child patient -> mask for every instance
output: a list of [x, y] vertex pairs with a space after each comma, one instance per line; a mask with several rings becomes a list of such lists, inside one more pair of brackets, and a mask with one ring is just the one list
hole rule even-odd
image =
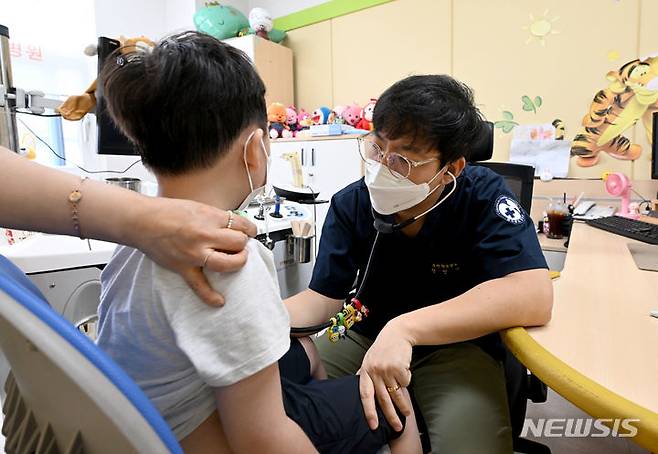
[[[249, 257], [246, 266], [236, 273], [205, 273], [212, 286], [226, 297], [226, 305], [219, 309], [206, 306], [178, 275], [157, 265], [138, 250], [120, 246], [103, 272], [98, 345], [122, 366], [152, 400], [174, 432], [186, 453], [218, 452], [273, 453], [302, 452], [374, 452], [388, 442], [393, 452], [420, 452], [420, 442], [413, 414], [407, 417], [404, 432], [396, 433], [382, 415], [378, 430], [369, 430], [359, 398], [358, 376], [334, 380], [310, 380], [317, 366], [297, 339], [291, 345], [288, 313], [281, 302], [272, 253], [253, 238], [248, 244]], [[228, 210], [238, 209], [263, 190], [269, 159], [264, 85], [247, 57], [240, 51], [204, 34], [187, 32], [164, 39], [150, 52], [138, 52], [110, 59], [101, 73], [101, 84], [110, 114], [121, 130], [135, 143], [144, 163], [156, 174], [161, 196], [190, 199]]]

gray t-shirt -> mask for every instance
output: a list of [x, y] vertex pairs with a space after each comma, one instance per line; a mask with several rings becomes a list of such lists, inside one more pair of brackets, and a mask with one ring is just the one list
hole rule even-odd
[[249, 254], [246, 266], [234, 273], [205, 273], [212, 287], [225, 296], [226, 304], [221, 308], [209, 307], [198, 298], [179, 275], [159, 266], [139, 251], [125, 246], [119, 246], [101, 276], [102, 287], [97, 345], [117, 362], [142, 389], [161, 413], [179, 440], [188, 435], [217, 408], [212, 388], [230, 385], [254, 374], [277, 361], [289, 348], [289, 317], [280, 297], [272, 253], [256, 240], [249, 240], [247, 247]]

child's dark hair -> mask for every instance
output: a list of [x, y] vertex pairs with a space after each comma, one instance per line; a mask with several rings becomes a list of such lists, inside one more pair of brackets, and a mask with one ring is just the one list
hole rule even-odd
[[267, 120], [264, 85], [248, 57], [241, 51], [206, 34], [190, 31], [163, 38], [151, 52], [138, 51], [123, 55], [117, 53], [108, 59], [101, 72], [100, 81], [109, 112], [120, 129], [136, 146], [145, 165], [157, 172], [173, 175], [211, 166], [228, 148], [246, 127], [253, 124], [266, 130]]
[[373, 124], [376, 131], [381, 132], [389, 139], [397, 139], [407, 137], [440, 152], [442, 164], [446, 164], [467, 156], [470, 149], [483, 132], [483, 117], [475, 105], [472, 91], [469, 87], [447, 75], [421, 75], [408, 77], [394, 84], [382, 94], [376, 104], [373, 116]]

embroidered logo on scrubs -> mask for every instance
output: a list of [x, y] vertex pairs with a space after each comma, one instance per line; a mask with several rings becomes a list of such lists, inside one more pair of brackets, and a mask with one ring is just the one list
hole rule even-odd
[[495, 206], [496, 214], [508, 222], [514, 224], [520, 224], [524, 222], [525, 218], [523, 211], [517, 202], [511, 198], [506, 196], [500, 196], [496, 201]]
[[441, 275], [446, 276], [450, 273], [456, 272], [460, 271], [460, 267], [458, 263], [432, 263], [432, 274], [443, 274]]

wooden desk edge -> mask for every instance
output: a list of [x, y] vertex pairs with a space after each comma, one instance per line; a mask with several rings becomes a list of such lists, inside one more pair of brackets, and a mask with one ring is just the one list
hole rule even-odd
[[608, 419], [640, 419], [632, 425], [638, 428], [637, 436], [628, 439], [653, 452], [658, 452], [658, 414], [622, 397], [597, 383], [569, 366], [545, 349], [527, 333], [523, 327], [515, 327], [500, 332], [502, 340], [510, 350], [528, 369], [548, 386], [590, 415], [595, 418]]

